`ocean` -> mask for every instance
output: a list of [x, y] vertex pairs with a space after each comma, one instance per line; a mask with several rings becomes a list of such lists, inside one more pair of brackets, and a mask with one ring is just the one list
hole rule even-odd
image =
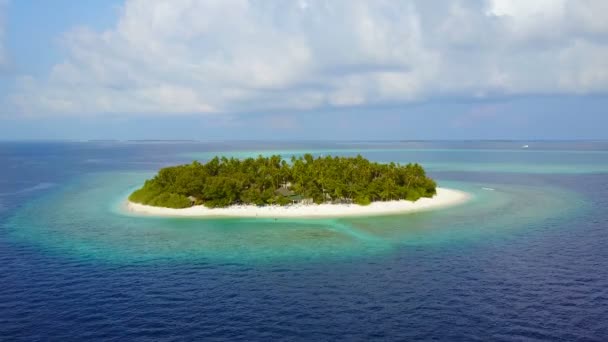
[[[598, 141], [267, 141], [96, 141], [88, 142], [0, 142], [0, 341], [139, 341], [224, 340], [228, 341], [423, 340], [454, 341], [606, 341], [608, 330], [608, 142]], [[287, 157], [300, 154], [353, 156], [359, 154], [378, 162], [420, 162], [440, 186], [471, 192], [472, 200], [459, 206], [426, 212], [362, 218], [326, 219], [208, 219], [140, 217], [127, 214], [122, 207], [127, 195], [162, 167], [222, 155], [240, 157], [275, 154]]]

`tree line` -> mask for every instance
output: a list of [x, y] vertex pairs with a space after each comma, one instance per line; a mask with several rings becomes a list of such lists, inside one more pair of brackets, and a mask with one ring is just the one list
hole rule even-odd
[[288, 162], [277, 155], [240, 160], [234, 158], [216, 157], [203, 164], [195, 160], [190, 164], [167, 167], [160, 170], [155, 177], [146, 181], [143, 187], [132, 193], [128, 199], [134, 202], [156, 206], [174, 208], [183, 208], [200, 204], [210, 207], [226, 207], [234, 204], [285, 205], [304, 200], [320, 203], [352, 203], [366, 205], [374, 201], [383, 201], [403, 199], [415, 201], [422, 197], [432, 197], [436, 192], [436, 183], [426, 175], [425, 170], [418, 164], [410, 164], [404, 165], [393, 163], [386, 164], [371, 162], [360, 155], [356, 157], [313, 157], [310, 153], [299, 157], [294, 157]]

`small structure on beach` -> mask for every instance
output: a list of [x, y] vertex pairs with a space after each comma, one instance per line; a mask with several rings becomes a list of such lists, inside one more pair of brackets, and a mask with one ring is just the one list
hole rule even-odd
[[295, 193], [295, 192], [284, 186], [279, 187], [276, 191], [275, 189], [275, 194], [286, 198], [293, 204], [311, 204], [313, 203], [312, 199], [306, 198], [302, 196]]
[[285, 197], [295, 196], [295, 192], [286, 187], [281, 187], [276, 190], [275, 189], [275, 194], [278, 195]]

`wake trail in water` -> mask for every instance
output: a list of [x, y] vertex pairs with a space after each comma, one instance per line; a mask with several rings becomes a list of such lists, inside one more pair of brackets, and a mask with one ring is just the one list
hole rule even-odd
[[12, 192], [10, 192], [0, 193], [0, 197], [2, 197], [21, 194], [35, 191], [47, 189], [52, 187], [55, 186], [55, 183], [46, 182], [42, 182], [33, 186]]

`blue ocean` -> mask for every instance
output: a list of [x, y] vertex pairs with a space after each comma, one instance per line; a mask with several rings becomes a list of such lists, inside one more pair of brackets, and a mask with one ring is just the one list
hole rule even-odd
[[[302, 141], [284, 142], [242, 141], [93, 141], [85, 142], [0, 142], [0, 341], [336, 341], [434, 340], [439, 341], [607, 341], [608, 333], [608, 141]], [[123, 209], [126, 197], [161, 167], [198, 160], [203, 162], [217, 155], [240, 157], [276, 154], [286, 157], [304, 154], [362, 156], [378, 162], [420, 162], [440, 186], [470, 192], [472, 200], [454, 207], [408, 214], [338, 219], [225, 219], [163, 218], [132, 216]]]

